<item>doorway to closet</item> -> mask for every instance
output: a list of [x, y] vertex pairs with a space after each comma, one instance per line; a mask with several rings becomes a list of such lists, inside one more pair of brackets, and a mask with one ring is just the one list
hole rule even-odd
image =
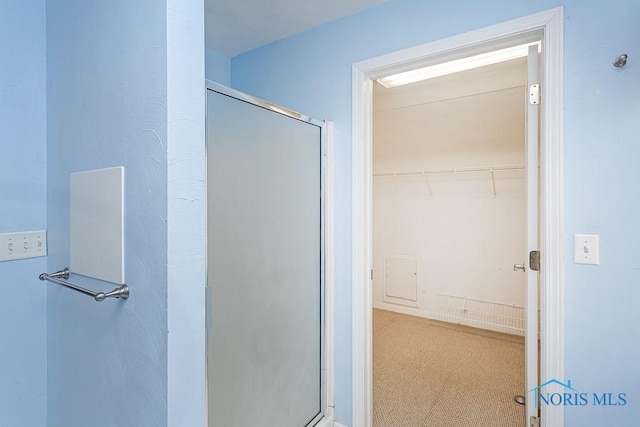
[[[373, 86], [373, 332], [373, 426], [403, 425], [407, 427], [429, 425], [486, 426], [499, 425], [521, 427], [525, 422], [525, 409], [512, 398], [525, 393], [525, 329], [526, 275], [512, 266], [525, 263], [527, 248], [527, 184], [526, 163], [528, 70], [527, 47], [522, 46], [522, 57], [395, 87], [386, 87], [384, 78]], [[529, 209], [537, 212], [537, 199]]]
[[[526, 390], [536, 389], [538, 379], [564, 378], [564, 294], [562, 224], [563, 70], [563, 8], [557, 8], [359, 62], [353, 65], [353, 154], [352, 158], [353, 196], [352, 216], [353, 316], [353, 425], [368, 427], [372, 425], [372, 308], [373, 304], [372, 269], [372, 206], [373, 168], [372, 161], [373, 81], [383, 77], [542, 39], [540, 96], [542, 100], [540, 111], [540, 167], [529, 167], [528, 172], [539, 172], [539, 197], [540, 201], [539, 240], [531, 250], [540, 250], [540, 272], [530, 270], [531, 260], [525, 265], [528, 284], [534, 282], [529, 278], [534, 275], [538, 276], [540, 293], [540, 334], [537, 333], [538, 302], [536, 286], [527, 286], [527, 305], [532, 304], [534, 308], [527, 310], [527, 322], [535, 327], [527, 327], [525, 341], [527, 359]], [[538, 408], [527, 406], [527, 424], [540, 422], [560, 427], [564, 426], [564, 412], [562, 406], [545, 406]], [[533, 158], [528, 151], [527, 164]], [[538, 358], [539, 349], [540, 363], [530, 361]], [[528, 190], [528, 199], [533, 195]]]

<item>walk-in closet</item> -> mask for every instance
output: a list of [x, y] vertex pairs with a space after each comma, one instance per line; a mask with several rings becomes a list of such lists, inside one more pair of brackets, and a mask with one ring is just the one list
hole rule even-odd
[[395, 87], [374, 83], [373, 124], [373, 312], [374, 426], [472, 425], [522, 425], [525, 408], [514, 402], [513, 397], [524, 392], [525, 274], [513, 266], [523, 263], [526, 250], [526, 194], [525, 165], [527, 57]]

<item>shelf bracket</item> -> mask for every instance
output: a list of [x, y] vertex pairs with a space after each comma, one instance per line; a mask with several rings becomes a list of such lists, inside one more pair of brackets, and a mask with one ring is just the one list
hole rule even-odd
[[431, 198], [433, 198], [433, 193], [431, 185], [427, 174], [426, 171], [422, 171], [422, 174], [426, 182], [429, 192]]
[[496, 186], [494, 171], [493, 167], [491, 167], [490, 170], [491, 178], [492, 182], [493, 196], [495, 198], [497, 197]]

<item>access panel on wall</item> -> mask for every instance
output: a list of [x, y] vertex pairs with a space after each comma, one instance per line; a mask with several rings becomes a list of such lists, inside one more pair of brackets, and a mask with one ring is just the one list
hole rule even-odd
[[313, 424], [321, 417], [322, 399], [322, 199], [322, 124], [280, 113], [269, 105], [256, 102], [229, 89], [213, 90], [207, 90], [208, 286], [208, 348], [207, 362], [209, 427], [283, 426], [302, 427]]

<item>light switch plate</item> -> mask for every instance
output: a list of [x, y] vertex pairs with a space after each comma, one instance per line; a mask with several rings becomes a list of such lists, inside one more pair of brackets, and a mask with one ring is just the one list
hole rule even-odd
[[599, 265], [599, 235], [575, 234], [574, 237], [574, 262], [580, 264], [584, 264]]
[[0, 261], [9, 261], [28, 258], [43, 257], [47, 255], [46, 231], [40, 231], [19, 232], [9, 233], [0, 233]]

